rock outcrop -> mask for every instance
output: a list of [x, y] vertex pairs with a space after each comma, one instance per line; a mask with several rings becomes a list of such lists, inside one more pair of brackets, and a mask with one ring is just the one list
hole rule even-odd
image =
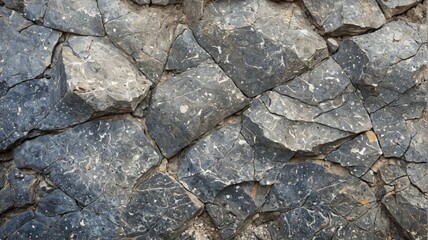
[[72, 0], [0, 0], [0, 239], [169, 239], [190, 240], [225, 239], [246, 240], [297, 239], [426, 239], [428, 226], [428, 154], [427, 67], [428, 47], [425, 0], [344, 0], [340, 1], [290, 0]]

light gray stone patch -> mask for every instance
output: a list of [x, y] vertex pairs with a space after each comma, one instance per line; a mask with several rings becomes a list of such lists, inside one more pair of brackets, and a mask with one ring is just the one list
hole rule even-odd
[[369, 131], [359, 135], [355, 138], [353, 140], [349, 141], [342, 145], [336, 150], [328, 154], [325, 159], [329, 161], [338, 163], [343, 166], [347, 167], [350, 171], [350, 173], [358, 177], [362, 177], [366, 173], [379, 157], [382, 153], [382, 151], [377, 140], [375, 133], [371, 131]]
[[76, 94], [97, 112], [132, 112], [146, 95], [151, 84], [126, 57], [126, 56], [105, 38], [72, 36], [66, 42], [62, 51], [63, 62], [67, 79], [68, 90]]
[[117, 0], [99, 0], [98, 3], [104, 18], [106, 33], [115, 45], [121, 48], [124, 52], [133, 57], [142, 73], [150, 80], [157, 83], [159, 81], [168, 58], [168, 53], [175, 38], [175, 31], [178, 21], [181, 16], [181, 11], [178, 7], [173, 5], [160, 8], [155, 8], [146, 6], [138, 7], [133, 6], [126, 2]]
[[380, 28], [386, 21], [384, 16], [376, 1], [377, 0], [356, 0], [358, 1], [348, 0], [339, 1], [331, 0], [326, 1], [308, 0], [304, 0], [304, 5], [319, 26], [320, 26], [324, 33], [335, 36], [348, 35], [355, 35], [363, 33], [373, 29]]
[[147, 123], [149, 131], [166, 157], [171, 157], [201, 135], [213, 127], [226, 117], [238, 111], [248, 104], [249, 101], [218, 66], [212, 63], [203, 63], [197, 67], [175, 76], [156, 88], [154, 92], [147, 116]]
[[377, 0], [384, 13], [387, 18], [390, 18], [394, 16], [402, 13], [415, 6], [422, 1], [420, 0], [387, 0], [389, 1], [381, 0]]

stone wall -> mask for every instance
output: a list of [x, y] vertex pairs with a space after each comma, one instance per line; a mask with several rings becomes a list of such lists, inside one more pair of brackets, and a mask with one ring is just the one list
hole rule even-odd
[[427, 49], [426, 0], [299, 0], [295, 1], [245, 0], [0, 0], [0, 239], [286, 239], [427, 239], [428, 177]]

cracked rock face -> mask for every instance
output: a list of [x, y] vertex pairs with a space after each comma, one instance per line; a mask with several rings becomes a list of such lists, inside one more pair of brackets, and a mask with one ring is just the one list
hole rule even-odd
[[[385, 23], [386, 19], [378, 5], [376, 0], [356, 0], [358, 1], [348, 0], [339, 1], [331, 0], [326, 1], [308, 0], [303, 0], [305, 6], [318, 25], [322, 28], [323, 32], [329, 35], [335, 36], [360, 34], [372, 29], [376, 29], [380, 27]], [[380, 0], [377, 2], [390, 2], [388, 1]]]
[[147, 118], [147, 124], [150, 132], [166, 157], [171, 157], [198, 137], [213, 127], [226, 117], [243, 108], [248, 102], [248, 100], [233, 83], [233, 81], [215, 64], [206, 62], [195, 68], [191, 69], [168, 80], [162, 85], [158, 86], [153, 95]]
[[[261, 0], [254, 0], [250, 1], [240, 1], [230, 5], [227, 1], [214, 1], [208, 4], [200, 21], [195, 22], [195, 34], [196, 38], [203, 48], [207, 50], [214, 59], [245, 95], [253, 97], [269, 89], [285, 82], [315, 65], [327, 56], [327, 46], [325, 42], [318, 34], [307, 27], [309, 23], [304, 17], [302, 12], [295, 4], [280, 4], [273, 2]], [[293, 44], [299, 41], [303, 44]]]
[[339, 1], [247, 0], [0, 0], [0, 239], [176, 239], [180, 240], [367, 239], [427, 239], [428, 187], [427, 34], [425, 0], [343, 0]]

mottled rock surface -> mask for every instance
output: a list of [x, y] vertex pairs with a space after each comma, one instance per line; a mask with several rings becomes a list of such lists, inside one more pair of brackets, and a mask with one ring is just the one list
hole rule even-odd
[[233, 81], [215, 64], [207, 62], [176, 76], [172, 77], [163, 84], [157, 87], [152, 97], [151, 105], [148, 112], [147, 119], [147, 123], [150, 133], [154, 138], [165, 156], [169, 158], [189, 144], [198, 137], [213, 127], [226, 117], [242, 109], [249, 101], [233, 83]]
[[[376, 0], [345, 0], [341, 1], [329, 0], [325, 1], [309, 0], [303, 0], [305, 6], [318, 25], [322, 28], [323, 32], [329, 35], [337, 36], [344, 35], [354, 35], [366, 32], [366, 31], [379, 28], [385, 23], [386, 19], [378, 5]], [[391, 2], [389, 1], [379, 0], [379, 2]]]
[[339, 1], [287, 0], [0, 0], [0, 239], [176, 239], [180, 240], [365, 239], [427, 239], [428, 183], [427, 36], [425, 0], [343, 0]]

